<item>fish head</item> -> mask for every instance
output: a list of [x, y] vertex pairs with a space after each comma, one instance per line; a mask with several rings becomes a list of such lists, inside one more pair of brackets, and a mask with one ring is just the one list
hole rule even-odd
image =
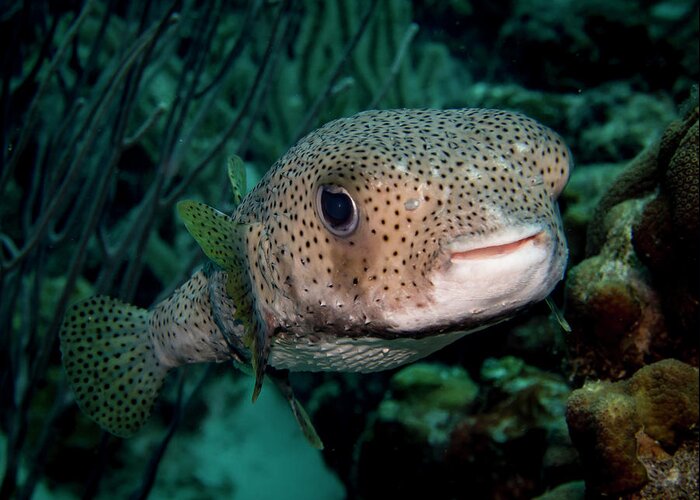
[[475, 328], [511, 314], [525, 305], [544, 299], [562, 277], [568, 253], [556, 201], [568, 178], [572, 157], [560, 137], [535, 121], [520, 114], [493, 110], [465, 109], [461, 110], [398, 110], [370, 111], [331, 122], [300, 141], [271, 170], [240, 207], [242, 213], [262, 215], [258, 237], [249, 241], [249, 253], [255, 255], [251, 269], [268, 311], [284, 329], [309, 332], [333, 329], [359, 335], [375, 330], [411, 334], [423, 332]]

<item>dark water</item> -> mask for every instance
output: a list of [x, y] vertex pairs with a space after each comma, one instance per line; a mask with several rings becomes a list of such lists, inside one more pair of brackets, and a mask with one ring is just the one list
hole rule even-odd
[[[249, 188], [300, 137], [325, 122], [366, 109], [484, 107], [521, 111], [560, 133], [573, 153], [577, 166], [560, 203], [569, 244], [570, 268], [604, 250], [586, 247], [588, 224], [604, 225], [594, 206], [631, 159], [657, 141], [669, 123], [686, 115], [698, 76], [698, 1], [669, 0], [660, 2], [516, 0], [506, 1], [303, 0], [204, 2], [5, 2], [0, 6], [2, 154], [0, 169], [0, 409], [0, 498], [168, 498], [307, 499], [424, 497], [429, 498], [533, 498], [562, 485], [581, 499], [585, 479], [590, 490], [621, 491], [599, 481], [570, 439], [564, 412], [570, 392], [588, 380], [623, 380], [646, 364], [672, 356], [697, 367], [697, 238], [691, 231], [697, 220], [697, 159], [667, 161], [669, 174], [650, 175], [647, 184], [609, 203], [604, 213], [626, 198], [640, 201], [621, 210], [637, 229], [655, 192], [667, 193], [652, 213], [673, 213], [646, 232], [668, 245], [634, 246], [639, 258], [625, 258], [631, 270], [617, 277], [635, 292], [603, 291], [604, 308], [580, 300], [582, 284], [604, 278], [581, 267], [565, 297], [563, 284], [552, 295], [570, 318], [574, 332], [567, 337], [542, 303], [513, 320], [465, 338], [415, 367], [371, 375], [295, 374], [291, 382], [327, 447], [322, 453], [307, 445], [283, 399], [270, 383], [254, 406], [249, 403], [252, 380], [227, 364], [191, 367], [170, 376], [146, 428], [128, 441], [105, 434], [76, 407], [62, 368], [57, 336], [66, 308], [77, 300], [104, 293], [146, 308], [166, 296], [204, 260], [174, 212], [174, 202], [184, 198], [201, 199], [227, 213], [232, 205], [225, 160], [234, 154], [245, 160]], [[672, 154], [691, 130], [670, 145]], [[664, 448], [671, 453], [681, 445], [678, 439]]]

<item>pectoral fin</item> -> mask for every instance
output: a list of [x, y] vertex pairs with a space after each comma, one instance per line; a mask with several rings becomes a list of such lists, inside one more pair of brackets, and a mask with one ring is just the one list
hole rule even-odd
[[176, 207], [188, 230], [198, 243], [206, 255], [227, 272], [226, 291], [235, 306], [234, 318], [242, 323], [245, 329], [244, 343], [251, 353], [251, 362], [255, 378], [255, 383], [252, 400], [256, 400], [260, 392], [264, 378], [270, 347], [270, 339], [275, 325], [267, 318], [263, 318], [255, 306], [253, 292], [247, 268], [246, 247], [246, 235], [252, 224], [241, 223], [211, 207], [195, 201], [181, 201]]
[[256, 320], [256, 324], [252, 332], [252, 340], [251, 344], [252, 358], [252, 365], [255, 376], [255, 382], [251, 401], [255, 402], [259, 395], [262, 387], [269, 356], [271, 335], [267, 326], [258, 324], [260, 322]]
[[276, 372], [271, 377], [274, 381], [289, 404], [293, 414], [307, 441], [315, 448], [321, 450], [324, 448], [321, 438], [318, 435], [307, 413], [301, 404], [296, 398], [291, 387], [287, 372]]
[[245, 262], [242, 246], [241, 236], [245, 225], [236, 222], [229, 216], [205, 204], [190, 199], [177, 204], [178, 213], [184, 222], [188, 232], [192, 235], [208, 258], [227, 271], [240, 269]]

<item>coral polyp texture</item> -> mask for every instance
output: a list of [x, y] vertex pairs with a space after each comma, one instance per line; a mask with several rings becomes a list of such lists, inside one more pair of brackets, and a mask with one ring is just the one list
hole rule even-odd
[[691, 491], [691, 485], [697, 485], [698, 399], [698, 369], [675, 359], [668, 359], [644, 367], [627, 380], [615, 382], [597, 381], [588, 383], [571, 394], [567, 407], [567, 420], [572, 441], [577, 448], [585, 470], [587, 491], [593, 494], [630, 494], [646, 488], [646, 494], [662, 491], [665, 498], [689, 498], [683, 494]]
[[[653, 200], [646, 206], [640, 219], [633, 228], [633, 244], [638, 255], [651, 272], [655, 286], [662, 294], [664, 308], [670, 327], [690, 337], [692, 347], [697, 345], [698, 319], [700, 312], [700, 287], [698, 280], [700, 269], [698, 258], [700, 247], [699, 179], [700, 175], [699, 160], [698, 106], [696, 102], [685, 118], [669, 126], [661, 141], [658, 154], [659, 188]], [[694, 354], [697, 360], [697, 350]]]

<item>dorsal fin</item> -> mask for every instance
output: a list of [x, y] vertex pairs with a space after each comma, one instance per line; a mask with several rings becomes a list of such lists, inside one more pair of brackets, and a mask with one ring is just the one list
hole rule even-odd
[[240, 157], [234, 155], [230, 158], [229, 158], [227, 167], [228, 177], [231, 184], [233, 195], [233, 202], [234, 208], [240, 204], [246, 192], [246, 173], [243, 161]]

